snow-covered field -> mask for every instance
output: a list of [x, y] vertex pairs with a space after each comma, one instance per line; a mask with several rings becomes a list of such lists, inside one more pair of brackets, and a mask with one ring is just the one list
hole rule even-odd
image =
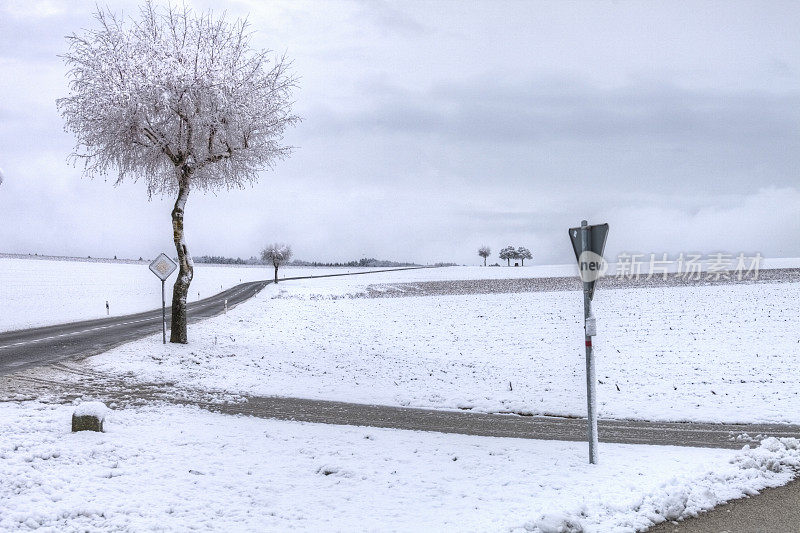
[[[63, 323], [106, 316], [105, 302], [109, 302], [111, 316], [117, 316], [158, 308], [161, 302], [160, 283], [143, 263], [136, 264], [117, 262], [38, 259], [34, 258], [0, 257], [0, 301], [4, 304], [0, 315], [0, 331]], [[374, 278], [370, 275], [353, 277], [339, 284], [329, 285], [316, 283], [310, 286], [313, 293], [322, 293], [332, 286], [334, 291], [341, 291], [343, 285], [360, 288], [369, 283], [398, 283], [424, 281], [524, 278], [573, 276], [577, 274], [576, 265], [535, 265], [516, 268], [498, 267], [452, 267], [416, 270], [403, 270], [380, 274], [380, 278]], [[273, 269], [261, 267], [196, 264], [190, 292], [190, 301], [208, 297], [242, 282], [272, 279]], [[365, 272], [373, 269], [354, 268], [288, 267], [280, 271], [280, 277], [312, 276], [350, 272]], [[764, 262], [765, 267], [775, 268], [800, 265], [799, 259], [771, 259]], [[167, 302], [171, 300], [173, 276], [167, 283]]]
[[[213, 414], [193, 408], [158, 404], [111, 412], [106, 421], [107, 433], [69, 433], [72, 405], [0, 402], [0, 529], [11, 531], [45, 528], [55, 531], [111, 530], [320, 531], [570, 531], [638, 531], [660, 521], [691, 516], [725, 501], [788, 482], [800, 468], [800, 445], [796, 439], [768, 439], [758, 448], [739, 451], [631, 445], [601, 444], [601, 465], [587, 465], [585, 444], [320, 425]], [[558, 267], [514, 269], [459, 267], [287, 281], [267, 289], [225, 315], [191, 325], [189, 346], [163, 345], [155, 335], [88, 359], [95, 370], [203, 389], [423, 407], [581, 416], [586, 412], [581, 293], [569, 291], [366, 298], [368, 284], [402, 291], [405, 282], [568, 275]], [[796, 313], [800, 282], [602, 289], [594, 301], [600, 335], [596, 337], [598, 392], [602, 417], [739, 422], [800, 422], [800, 316]], [[83, 291], [75, 264], [40, 261], [51, 280], [28, 292], [40, 300], [11, 299], [17, 322], [40, 312], [51, 318], [63, 316], [74, 304], [96, 298], [91, 277], [104, 270], [110, 287], [137, 299], [137, 283], [157, 284], [145, 265], [88, 263]], [[210, 290], [269, 275], [264, 269], [199, 266], [194, 291]], [[40, 310], [54, 293], [63, 306], [59, 311]], [[305, 269], [285, 275], [323, 275], [332, 270]], [[116, 288], [128, 267], [132, 281]], [[20, 284], [5, 294], [20, 294]]]
[[[359, 293], [365, 283], [390, 280], [402, 273], [292, 281], [267, 287], [258, 297], [237, 307], [235, 312], [191, 326], [189, 346], [163, 346], [155, 335], [89, 359], [99, 370], [130, 373], [142, 379], [175, 381], [181, 385], [260, 395], [276, 395], [407, 406], [581, 416], [585, 413], [584, 351], [581, 295], [569, 291], [390, 298], [331, 298], [335, 295]], [[602, 290], [594, 300], [600, 335], [595, 338], [600, 415], [604, 417], [678, 421], [773, 422], [800, 422], [800, 316], [796, 311], [800, 283], [765, 284]], [[411, 275], [440, 274], [445, 271], [411, 271]]]
[[[109, 302], [111, 316], [117, 316], [159, 308], [161, 304], [161, 283], [144, 264], [119, 263], [96, 261], [65, 261], [0, 257], [0, 301], [4, 305], [0, 317], [0, 331], [63, 323], [106, 316], [105, 303]], [[243, 282], [271, 279], [274, 274], [272, 268], [197, 264], [190, 290], [190, 301], [205, 298]], [[280, 270], [280, 277], [287, 277], [363, 271], [367, 269], [347, 268], [317, 268], [295, 267]], [[173, 275], [166, 284], [167, 302], [171, 302]]]
[[505, 531], [511, 530], [558, 531], [555, 527], [580, 523], [586, 531], [635, 531], [664, 520], [693, 515], [720, 502], [786, 483], [800, 464], [800, 452], [796, 439], [768, 440], [759, 448], [741, 451], [604, 444], [601, 465], [586, 465], [585, 444], [511, 439], [309, 424], [220, 415], [184, 407], [148, 407], [112, 412], [106, 423], [107, 433], [69, 433], [71, 406], [29, 403], [0, 403], [0, 530], [25, 531], [41, 527], [56, 531], [162, 531], [166, 530], [263, 531]]

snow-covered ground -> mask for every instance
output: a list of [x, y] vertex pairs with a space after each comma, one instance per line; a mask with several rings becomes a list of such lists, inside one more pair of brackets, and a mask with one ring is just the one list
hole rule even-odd
[[[129, 372], [144, 380], [169, 380], [187, 386], [261, 395], [276, 395], [407, 406], [581, 416], [585, 413], [584, 351], [581, 295], [575, 291], [387, 298], [330, 298], [334, 295], [358, 293], [366, 283], [390, 280], [401, 272], [364, 276], [291, 281], [267, 287], [258, 297], [237, 307], [234, 312], [191, 326], [189, 346], [162, 345], [156, 336], [126, 345], [88, 360], [99, 369], [112, 372]], [[604, 417], [683, 421], [754, 422], [800, 422], [800, 315], [795, 311], [800, 292], [798, 283], [601, 290], [595, 299], [599, 335], [595, 338], [600, 415]], [[443, 271], [412, 271], [410, 275], [439, 274]]]
[[580, 523], [586, 531], [635, 531], [664, 520], [694, 515], [721, 502], [785, 483], [800, 464], [800, 452], [796, 439], [768, 440], [759, 448], [741, 451], [603, 444], [600, 466], [587, 465], [585, 444], [320, 425], [219, 415], [185, 407], [146, 407], [112, 412], [106, 422], [106, 433], [70, 433], [71, 406], [31, 403], [0, 403], [0, 530], [25, 531], [41, 527], [56, 531], [161, 531], [165, 530], [264, 531], [506, 531], [511, 530], [558, 531], [548, 528]]
[[[160, 283], [143, 263], [110, 262], [99, 260], [59, 260], [36, 258], [0, 257], [0, 301], [4, 304], [0, 315], [0, 331], [55, 324], [106, 316], [105, 302], [109, 302], [111, 316], [116, 316], [158, 308], [161, 302]], [[356, 288], [375, 282], [396, 283], [423, 281], [577, 276], [577, 266], [570, 265], [535, 265], [516, 268], [500, 267], [451, 267], [416, 270], [403, 270], [382, 274], [380, 278], [374, 278], [370, 275], [354, 277], [343, 283]], [[247, 266], [197, 264], [190, 292], [190, 301], [208, 297], [242, 282], [271, 279], [274, 273], [271, 268]], [[279, 277], [312, 276], [350, 272], [363, 272], [375, 269], [308, 267], [288, 267], [280, 271]], [[766, 268], [800, 266], [799, 259], [768, 259], [762, 264]], [[171, 300], [173, 276], [167, 283], [167, 302]], [[324, 291], [327, 285], [313, 284], [313, 291]], [[611, 264], [610, 273], [616, 268]]]
[[[192, 408], [157, 404], [111, 412], [104, 423], [108, 433], [69, 433], [72, 406], [0, 402], [0, 529], [10, 531], [46, 528], [53, 530], [238, 530], [559, 531], [579, 523], [584, 531], [638, 531], [660, 521], [690, 516], [728, 500], [788, 482], [800, 468], [800, 446], [796, 439], [767, 439], [756, 449], [732, 450], [601, 444], [601, 465], [588, 466], [586, 444], [317, 425], [214, 414]], [[191, 325], [189, 346], [163, 345], [155, 335], [88, 359], [94, 369], [186, 387], [408, 406], [583, 416], [585, 405], [581, 293], [570, 291], [365, 298], [367, 285], [395, 286], [404, 282], [553, 276], [557, 269], [456, 267], [289, 281], [271, 286], [225, 315]], [[783, 283], [602, 289], [594, 301], [600, 334], [596, 339], [600, 416], [669, 420], [800, 422], [800, 317], [796, 312], [800, 283]], [[63, 295], [65, 313], [72, 298], [85, 302], [92, 290], [62, 291], [75, 281], [75, 269], [68, 266], [51, 284], [35, 293], [46, 302], [48, 290]], [[199, 266], [214, 282], [236, 284], [239, 269], [264, 278], [265, 270]], [[147, 268], [140, 265], [105, 264], [109, 281], [120, 282], [120, 267]], [[146, 269], [141, 280], [125, 286], [133, 302], [138, 283], [155, 281]], [[19, 299], [12, 306], [24, 315], [38, 308]], [[305, 269], [298, 275], [322, 275], [327, 271]]]
[[[109, 301], [111, 317], [159, 308], [161, 304], [161, 284], [145, 264], [93, 261], [67, 261], [0, 257], [0, 301], [3, 307], [0, 317], [0, 331], [55, 324], [107, 316], [105, 305]], [[205, 298], [243, 282], [271, 279], [274, 274], [272, 268], [239, 266], [196, 264], [194, 277], [190, 290], [190, 301]], [[365, 271], [357, 268], [324, 268], [294, 267], [281, 270], [279, 276], [286, 277]], [[171, 302], [173, 275], [166, 284], [167, 302]]]

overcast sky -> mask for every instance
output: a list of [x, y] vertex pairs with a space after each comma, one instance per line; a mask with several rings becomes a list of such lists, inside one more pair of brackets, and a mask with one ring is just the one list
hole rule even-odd
[[[573, 261], [566, 230], [583, 219], [611, 224], [606, 256], [612, 258], [621, 252], [759, 252], [770, 257], [800, 257], [800, 2], [543, 2], [217, 1], [189, 1], [197, 10], [226, 10], [231, 18], [249, 15], [257, 46], [287, 53], [300, 79], [295, 109], [304, 119], [285, 138], [297, 151], [249, 189], [204, 196], [193, 193], [186, 208], [187, 242], [191, 253], [250, 257], [270, 241], [289, 241], [300, 259], [347, 260], [364, 256], [422, 262], [449, 261], [478, 264], [477, 247], [488, 243], [495, 254], [504, 245], [528, 246], [539, 264]], [[94, 1], [0, 0], [0, 164], [5, 179], [0, 188], [0, 252], [152, 258], [163, 250], [171, 253], [171, 198], [148, 200], [144, 184], [85, 179], [66, 161], [75, 143], [56, 110], [55, 99], [67, 94], [65, 65], [57, 56], [66, 50], [65, 35], [93, 25]], [[109, 2], [111, 10], [135, 15], [136, 2]]]

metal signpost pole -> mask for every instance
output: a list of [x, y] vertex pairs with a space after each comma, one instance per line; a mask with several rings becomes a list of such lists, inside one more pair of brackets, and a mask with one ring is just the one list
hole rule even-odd
[[[592, 315], [591, 304], [591, 282], [583, 280], [584, 306], [585, 334], [587, 399], [589, 456], [590, 464], [598, 464], [598, 442], [597, 419], [596, 388], [595, 367], [591, 333], [586, 327], [586, 323]], [[590, 230], [585, 219], [581, 224], [581, 252], [591, 251], [590, 239]], [[579, 265], [580, 269], [589, 268], [589, 265]]]
[[162, 280], [162, 326], [163, 344], [166, 344], [166, 327], [165, 304], [165, 280]]
[[605, 272], [607, 267], [603, 258], [604, 248], [610, 226], [606, 223], [589, 226], [585, 219], [579, 227], [569, 228], [569, 234], [574, 253], [578, 263], [580, 276], [583, 283], [584, 303], [584, 324], [587, 394], [587, 414], [589, 453], [589, 460], [591, 464], [598, 464], [598, 434], [597, 421], [596, 376], [592, 337], [597, 334], [596, 320], [591, 307], [596, 282]]
[[150, 263], [149, 268], [162, 282], [162, 333], [163, 343], [166, 344], [166, 314], [165, 310], [166, 306], [165, 291], [165, 282], [177, 267], [177, 264], [169, 258], [166, 254], [162, 253], [155, 260]]

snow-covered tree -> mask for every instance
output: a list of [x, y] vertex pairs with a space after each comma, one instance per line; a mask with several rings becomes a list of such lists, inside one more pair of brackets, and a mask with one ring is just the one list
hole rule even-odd
[[520, 259], [523, 267], [524, 265], [524, 260], [533, 258], [532, 254], [529, 249], [523, 247], [519, 247], [516, 251], [516, 257]]
[[486, 262], [491, 253], [491, 249], [489, 246], [483, 245], [478, 250], [478, 255], [484, 259], [484, 266], [486, 266]]
[[288, 262], [291, 258], [293, 254], [290, 245], [279, 243], [269, 244], [262, 252], [261, 255], [263, 261], [270, 263], [274, 266], [274, 282], [278, 284], [278, 271], [279, 267]]
[[240, 20], [233, 21], [207, 13], [197, 14], [184, 5], [157, 7], [147, 0], [136, 19], [123, 19], [102, 8], [95, 14], [99, 27], [66, 37], [70, 48], [63, 57], [69, 69], [70, 95], [57, 101], [67, 131], [73, 132], [78, 140], [72, 158], [83, 163], [84, 174], [90, 177], [116, 171], [118, 184], [127, 178], [145, 181], [149, 197], [160, 194], [176, 195], [172, 216], [173, 237], [180, 266], [173, 292], [171, 342], [187, 343], [186, 302], [194, 265], [184, 238], [184, 211], [190, 190], [209, 191], [241, 188], [256, 181], [260, 171], [272, 168], [276, 161], [289, 156], [291, 148], [282, 144], [284, 129], [300, 120], [290, 110], [295, 79], [289, 72], [290, 63], [283, 57], [272, 57], [271, 52], [253, 49], [247, 22]]
[[507, 246], [500, 251], [499, 255], [500, 259], [507, 260], [508, 266], [510, 266], [510, 259], [517, 259], [517, 251], [515, 247], [511, 246]]

